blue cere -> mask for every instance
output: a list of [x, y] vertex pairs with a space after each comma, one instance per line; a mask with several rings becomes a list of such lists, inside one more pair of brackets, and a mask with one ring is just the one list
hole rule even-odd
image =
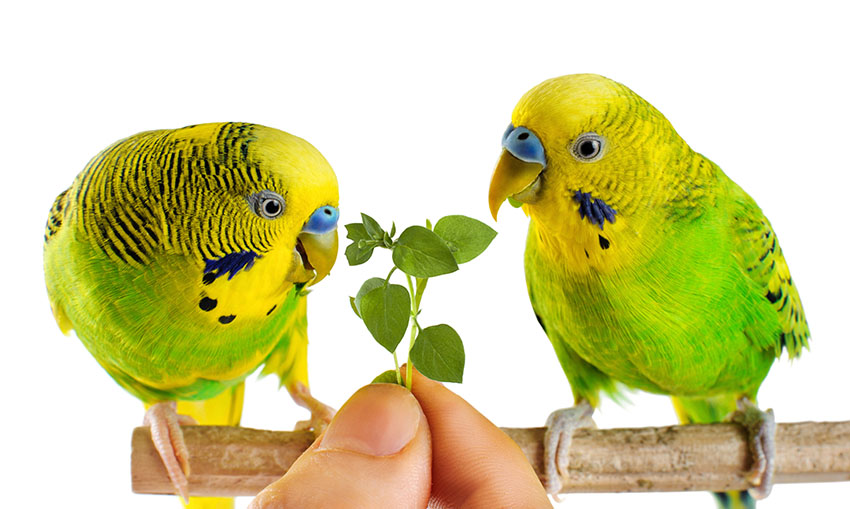
[[324, 234], [332, 231], [337, 228], [337, 224], [339, 219], [339, 210], [335, 207], [328, 205], [316, 209], [302, 229], [302, 232], [314, 234]]
[[543, 144], [536, 135], [528, 129], [524, 127], [514, 127], [510, 124], [503, 137], [502, 146], [515, 157], [525, 162], [532, 163], [540, 163], [545, 169], [546, 165], [546, 159]]
[[504, 147], [505, 141], [506, 141], [508, 137], [515, 128], [513, 124], [509, 124], [502, 137], [502, 144]]

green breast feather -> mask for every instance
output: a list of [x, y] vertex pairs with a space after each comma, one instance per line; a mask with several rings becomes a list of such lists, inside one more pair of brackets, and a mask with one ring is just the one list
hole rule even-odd
[[[683, 220], [677, 212], [675, 222], [645, 234], [645, 254], [626, 270], [571, 271], [568, 262], [546, 248], [536, 224], [531, 223], [526, 254], [526, 270], [529, 293], [535, 313], [552, 341], [577, 396], [595, 401], [599, 390], [614, 392], [614, 380], [648, 391], [683, 396], [707, 396], [727, 393], [754, 394], [775, 358], [786, 348], [791, 356], [798, 356], [809, 335], [800, 302], [777, 240], [767, 220], [749, 196], [719, 172], [720, 185], [729, 186], [718, 203]], [[603, 231], [585, 218], [581, 227]], [[620, 248], [613, 242], [605, 248], [607, 252]], [[627, 217], [616, 220], [627, 224]]]

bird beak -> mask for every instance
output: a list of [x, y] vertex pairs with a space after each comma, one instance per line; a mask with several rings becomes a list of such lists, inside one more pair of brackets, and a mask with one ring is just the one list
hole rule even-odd
[[538, 198], [540, 187], [540, 174], [546, 167], [546, 160], [543, 146], [538, 137], [527, 128], [510, 125], [504, 135], [502, 143], [503, 151], [492, 176], [489, 191], [489, 205], [494, 221], [502, 204], [509, 196], [523, 203], [534, 203]]
[[336, 260], [338, 251], [338, 231], [335, 229], [329, 232], [321, 234], [303, 232], [298, 235], [297, 240], [296, 249], [301, 256], [304, 269], [315, 271], [315, 276], [308, 282], [307, 286], [311, 286], [317, 283], [328, 275]]
[[306, 282], [308, 287], [314, 285], [328, 275], [335, 262], [338, 251], [338, 234], [337, 225], [339, 217], [339, 211], [335, 206], [325, 205], [315, 210], [303, 227], [297, 238], [294, 255], [296, 258], [294, 268], [288, 279], [293, 282]]

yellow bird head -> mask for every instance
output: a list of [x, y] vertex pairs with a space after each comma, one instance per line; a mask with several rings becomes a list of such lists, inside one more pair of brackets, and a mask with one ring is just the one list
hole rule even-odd
[[536, 209], [551, 208], [554, 203], [579, 202], [580, 211], [600, 226], [620, 211], [653, 203], [664, 188], [670, 160], [688, 148], [661, 113], [625, 86], [598, 75], [582, 74], [563, 76], [545, 81], [526, 93], [515, 108], [511, 122], [502, 139], [503, 152], [492, 177], [489, 193], [489, 204], [494, 220], [502, 203], [509, 197], [524, 204], [523, 208], [534, 216]]
[[[178, 153], [185, 142], [197, 151], [199, 140], [207, 154], [208, 166], [196, 207], [189, 206], [196, 218], [196, 227], [205, 230], [207, 225], [214, 225], [214, 231], [206, 231], [200, 237], [208, 242], [201, 244], [206, 267], [204, 273], [218, 277], [226, 274], [230, 277], [243, 268], [250, 269], [256, 262], [258, 274], [249, 279], [264, 278], [270, 280], [263, 286], [278, 287], [285, 281], [294, 284], [313, 285], [326, 276], [334, 264], [338, 248], [337, 224], [339, 216], [337, 178], [325, 158], [307, 141], [279, 130], [258, 125], [229, 123], [199, 125], [175, 131]], [[246, 282], [256, 289], [257, 281]]]
[[155, 260], [166, 260], [160, 255], [179, 254], [195, 261], [202, 271], [204, 286], [221, 279], [227, 281], [230, 292], [242, 299], [273, 300], [295, 285], [313, 285], [327, 275], [337, 257], [338, 185], [334, 172], [321, 154], [305, 140], [278, 130], [254, 124], [238, 123], [209, 123], [177, 129], [143, 132], [118, 142], [98, 155], [81, 175], [83, 189], [83, 227], [110, 256], [139, 268]]

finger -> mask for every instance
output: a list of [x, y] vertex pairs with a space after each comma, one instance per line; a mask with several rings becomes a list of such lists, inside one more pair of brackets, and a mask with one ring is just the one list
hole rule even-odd
[[322, 436], [297, 460], [283, 477], [266, 488], [251, 503], [250, 508], [305, 507], [373, 508], [377, 507], [426, 508], [431, 482], [431, 443], [427, 421], [418, 403], [411, 393], [400, 386], [389, 384], [373, 384], [365, 387], [356, 392], [337, 413]]
[[508, 507], [549, 508], [551, 504], [543, 487], [530, 464], [518, 446], [506, 435], [464, 400], [440, 384], [425, 377], [414, 370], [413, 392], [428, 419], [432, 443], [432, 507], [447, 508], [453, 507], [476, 508]]

